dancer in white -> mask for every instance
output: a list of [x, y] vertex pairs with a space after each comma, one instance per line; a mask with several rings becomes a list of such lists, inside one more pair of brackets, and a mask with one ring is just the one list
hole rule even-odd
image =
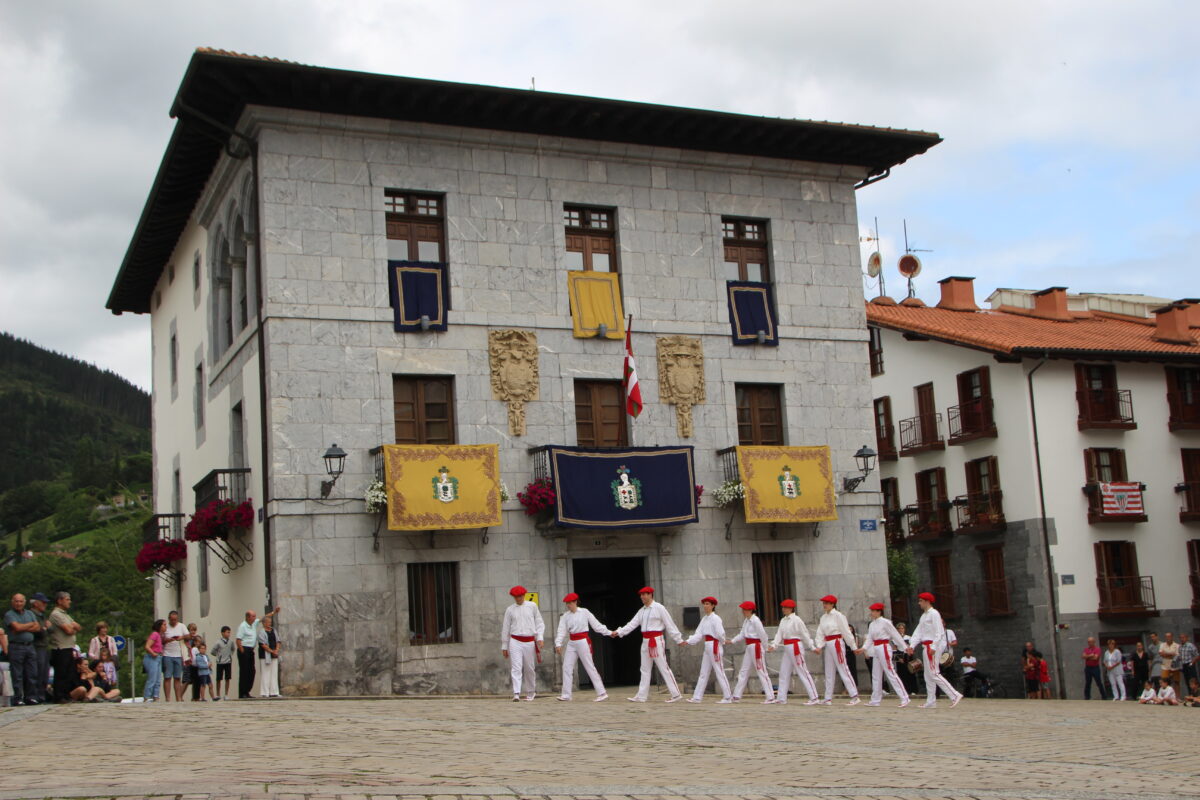
[[881, 704], [883, 692], [883, 680], [885, 676], [896, 695], [900, 698], [899, 708], [906, 707], [911, 701], [893, 663], [891, 647], [895, 647], [903, 651], [907, 649], [907, 644], [892, 622], [883, 616], [884, 603], [878, 602], [869, 606], [871, 620], [863, 645], [866, 656], [872, 661], [872, 693], [868, 706], [877, 706]]
[[732, 694], [734, 702], [739, 702], [746, 687], [752, 670], [756, 672], [766, 697], [764, 704], [775, 704], [775, 695], [767, 668], [764, 656], [764, 645], [767, 639], [765, 628], [756, 614], [756, 604], [751, 601], [745, 601], [738, 606], [743, 611], [744, 619], [740, 632], [727, 644], [746, 643], [746, 648], [738, 678]]
[[717, 685], [722, 690], [722, 699], [717, 703], [722, 704], [731, 703], [731, 690], [724, 670], [723, 657], [723, 644], [726, 638], [723, 620], [715, 613], [718, 602], [716, 598], [709, 596], [700, 600], [704, 615], [692, 636], [685, 641], [683, 645], [697, 645], [703, 642], [701, 656], [701, 664], [693, 695], [687, 702], [700, 703], [707, 687], [710, 675], [714, 677]]
[[824, 651], [825, 689], [823, 705], [831, 705], [835, 687], [835, 674], [841, 677], [842, 682], [850, 696], [849, 705], [856, 705], [860, 703], [857, 686], [849, 670], [844, 651], [848, 647], [860, 652], [846, 617], [836, 608], [837, 596], [827, 595], [821, 599], [824, 612], [818, 624], [814, 652]]
[[608, 696], [601, 677], [594, 664], [589, 628], [604, 636], [611, 636], [611, 631], [596, 619], [592, 612], [578, 606], [579, 596], [572, 592], [562, 598], [568, 610], [560, 619], [555, 640], [555, 651], [561, 655], [566, 647], [562, 668], [562, 690], [558, 700], [569, 702], [572, 698], [576, 661], [581, 662], [596, 692], [595, 702], [606, 700]]
[[[940, 672], [940, 658], [945, 649], [946, 633], [940, 612], [933, 606], [936, 596], [927, 592], [918, 594], [918, 603], [923, 612], [910, 640], [920, 649], [926, 688], [926, 701], [921, 707], [932, 708], [936, 706], [938, 687], [951, 698], [951, 707], [956, 706], [963, 697]], [[906, 650], [909, 654], [913, 653], [915, 647], [911, 646]]]
[[502, 651], [504, 657], [509, 659], [514, 702], [520, 700], [523, 689], [526, 694], [525, 700], [532, 701], [535, 697], [536, 676], [535, 667], [540, 661], [540, 651], [544, 638], [544, 620], [536, 603], [526, 598], [527, 592], [523, 586], [513, 586], [509, 593], [515, 600], [505, 611], [501, 635]]
[[1108, 639], [1107, 648], [1102, 657], [1102, 662], [1107, 675], [1114, 701], [1124, 701], [1127, 697], [1126, 693], [1123, 654], [1117, 647], [1114, 639]]
[[683, 638], [666, 608], [654, 600], [654, 588], [646, 586], [638, 591], [643, 606], [628, 623], [612, 633], [613, 637], [624, 637], [636, 629], [641, 628], [643, 641], [641, 649], [641, 673], [638, 691], [634, 697], [628, 698], [631, 702], [646, 702], [649, 695], [652, 666], [656, 667], [670, 694], [665, 702], [672, 703], [683, 698], [665, 655], [664, 635], [670, 635], [675, 644], [682, 644]]
[[779, 704], [786, 704], [793, 671], [808, 694], [810, 699], [804, 705], [814, 705], [820, 702], [815, 683], [805, 663], [805, 652], [814, 649], [814, 643], [803, 620], [795, 612], [796, 602], [789, 598], [780, 602], [782, 614], [775, 636], [768, 650], [773, 651], [782, 644], [784, 651], [779, 670], [779, 687], [776, 699]]

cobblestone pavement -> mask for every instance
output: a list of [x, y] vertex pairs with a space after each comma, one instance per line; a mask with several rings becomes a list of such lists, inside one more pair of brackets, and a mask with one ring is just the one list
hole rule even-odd
[[[100, 705], [8, 709], [0, 713], [0, 733], [5, 741], [0, 779], [0, 800], [52, 797], [253, 798], [264, 800], [436, 800], [502, 798], [509, 800], [650, 800], [654, 798], [903, 798], [1059, 799], [1200, 797], [1200, 749], [1193, 734], [1200, 716], [1190, 709], [1092, 701], [967, 700], [952, 710], [945, 701], [936, 709], [878, 707], [765, 706], [750, 699], [736, 705], [699, 704], [627, 703], [627, 691], [614, 690], [612, 700], [598, 704], [584, 691], [570, 704], [542, 696], [532, 703], [493, 699], [414, 698], [378, 700], [291, 700], [139, 705]], [[28, 758], [19, 758], [17, 742], [27, 747]], [[71, 766], [55, 775], [60, 757]]]

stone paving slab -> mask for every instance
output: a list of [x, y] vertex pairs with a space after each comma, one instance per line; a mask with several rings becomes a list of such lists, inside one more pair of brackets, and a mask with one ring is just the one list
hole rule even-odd
[[[595, 703], [584, 692], [576, 702], [443, 699], [432, 702], [361, 700], [322, 702], [300, 700], [134, 705], [96, 705], [4, 710], [0, 715], [5, 741], [29, 743], [32, 752], [58, 751], [74, 754], [66, 780], [47, 773], [45, 759], [5, 759], [0, 775], [0, 799], [122, 797], [187, 800], [236, 797], [261, 800], [484, 800], [652, 800], [681, 798], [709, 800], [838, 799], [1119, 800], [1200, 797], [1200, 747], [1183, 732], [1193, 726], [1193, 710], [1083, 701], [967, 700], [955, 708], [844, 707], [765, 706], [750, 702], [729, 706], [622, 702]], [[1153, 742], [1151, 752], [1131, 742]]]

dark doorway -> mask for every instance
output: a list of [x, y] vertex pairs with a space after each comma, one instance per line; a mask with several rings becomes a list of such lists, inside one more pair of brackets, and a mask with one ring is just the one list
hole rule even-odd
[[[573, 590], [580, 595], [580, 605], [590, 610], [600, 622], [614, 630], [630, 620], [642, 605], [636, 590], [645, 585], [645, 563], [642, 557], [628, 558], [599, 558], [577, 559], [573, 561]], [[640, 648], [642, 641], [639, 631], [621, 639], [614, 639], [593, 634], [593, 657], [600, 674], [607, 686], [637, 685], [640, 677]], [[581, 685], [590, 687], [590, 681], [583, 669], [578, 669]]]

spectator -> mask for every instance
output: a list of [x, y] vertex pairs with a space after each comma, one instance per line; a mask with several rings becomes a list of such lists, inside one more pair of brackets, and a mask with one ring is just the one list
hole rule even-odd
[[76, 634], [82, 628], [68, 613], [71, 603], [71, 594], [60, 590], [55, 596], [56, 606], [49, 616], [49, 633], [50, 661], [55, 672], [54, 687], [54, 702], [65, 703], [70, 701], [72, 692], [78, 684], [78, 670], [76, 666]]
[[1027, 699], [1037, 699], [1041, 697], [1038, 658], [1034, 657], [1037, 651], [1026, 651], [1023, 656], [1023, 670]]
[[1154, 683], [1150, 680], [1146, 680], [1144, 683], [1144, 688], [1142, 693], [1139, 697], [1137, 702], [1140, 704], [1156, 704], [1157, 693], [1154, 687]]
[[26, 597], [19, 593], [13, 595], [11, 602], [12, 608], [5, 613], [3, 620], [4, 624], [0, 636], [7, 634], [8, 640], [7, 651], [13, 685], [12, 689], [13, 705], [37, 705], [39, 701], [37, 658], [33, 643], [35, 632], [41, 630], [33, 611], [26, 607]]
[[169, 612], [166, 630], [163, 636], [162, 669], [164, 702], [170, 702], [174, 693], [175, 702], [183, 702], [183, 678], [184, 650], [188, 636], [188, 628], [179, 621], [179, 613], [173, 610]]
[[1094, 637], [1088, 637], [1086, 646], [1081, 653], [1084, 664], [1084, 678], [1085, 682], [1084, 699], [1091, 700], [1091, 687], [1093, 680], [1099, 691], [1099, 699], [1104, 699], [1103, 685], [1101, 679], [1101, 660], [1102, 654], [1100, 648], [1096, 646], [1096, 641]]
[[162, 655], [164, 651], [163, 639], [166, 629], [166, 619], [156, 619], [143, 646], [143, 665], [146, 676], [143, 697], [144, 702], [152, 702], [158, 699], [162, 683]]
[[1159, 651], [1160, 645], [1159, 639], [1157, 633], [1151, 633], [1149, 636], [1149, 642], [1146, 647], [1147, 650], [1150, 655], [1150, 679], [1155, 682], [1156, 688], [1158, 680], [1162, 677], [1162, 657]]
[[[106, 649], [102, 660], [94, 662], [80, 661], [86, 664], [93, 676], [91, 679], [94, 686], [101, 690], [100, 699], [112, 702], [119, 702], [121, 694], [115, 682], [116, 672], [110, 655]], [[109, 679], [110, 674], [114, 680]]]
[[[893, 655], [896, 671], [910, 696], [916, 692], [917, 682], [914, 674], [909, 668], [909, 664], [913, 661], [914, 657], [910, 655], [904, 650], [897, 648]], [[896, 627], [907, 647], [911, 645], [911, 637], [907, 635], [907, 627], [905, 622], [897, 622]]]
[[92, 665], [92, 669], [96, 672], [105, 683], [109, 684], [110, 688], [118, 688], [118, 673], [116, 659], [115, 655], [105, 650], [98, 661]]
[[[255, 665], [255, 654], [257, 649], [259, 624], [256, 620], [256, 612], [248, 610], [244, 620], [239, 626], [236, 637], [239, 668], [238, 699], [250, 699], [256, 674]], [[267, 614], [268, 618], [279, 611], [279, 606], [273, 611]]]
[[48, 634], [49, 626], [46, 613], [48, 598], [43, 594], [37, 591], [28, 599], [39, 628], [34, 634], [33, 644], [37, 660], [37, 701], [45, 703], [49, 698], [48, 690], [49, 682], [49, 638]]
[[90, 640], [88, 648], [88, 657], [89, 661], [99, 661], [101, 656], [102, 652], [106, 651], [115, 658], [117, 652], [116, 639], [109, 635], [109, 629], [106, 621], [101, 621], [96, 624], [96, 635]]
[[1135, 645], [1135, 649], [1130, 658], [1132, 663], [1133, 671], [1134, 686], [1144, 686], [1150, 679], [1150, 656], [1142, 642], [1138, 641]]
[[1124, 681], [1124, 664], [1123, 654], [1116, 646], [1115, 639], [1109, 639], [1106, 644], [1106, 649], [1102, 657], [1103, 666], [1109, 683], [1113, 701], [1122, 701], [1126, 699], [1126, 689]]
[[96, 673], [90, 669], [88, 662], [82, 655], [77, 655], [74, 660], [73, 667], [73, 685], [69, 695], [72, 700], [87, 702], [98, 702], [111, 699], [119, 699], [119, 691], [113, 690], [106, 691], [98, 682]]
[[1039, 651], [1034, 650], [1034, 654], [1037, 660], [1040, 689], [1040, 698], [1047, 700], [1052, 699], [1050, 689], [1050, 676], [1048, 663]]
[[[227, 699], [232, 669], [232, 657], [234, 645], [231, 639], [231, 627], [223, 626], [220, 632], [220, 637], [216, 640], [209, 656], [209, 661], [216, 664], [216, 675], [211, 694], [214, 701]], [[221, 682], [224, 678], [224, 687], [222, 692]]]
[[964, 692], [973, 697], [977, 696], [978, 688], [977, 684], [981, 682], [986, 683], [988, 677], [977, 669], [977, 659], [973, 653], [972, 648], [964, 647], [960, 661], [963, 674], [962, 683]]
[[272, 614], [268, 614], [263, 620], [258, 635], [258, 656], [262, 663], [263, 672], [260, 684], [260, 694], [262, 698], [279, 697], [279, 664], [280, 640], [273, 628]]
[[1026, 658], [1032, 655], [1035, 649], [1033, 642], [1026, 642], [1021, 653], [1021, 660], [1020, 662], [1023, 666]]
[[1190, 707], [1200, 707], [1200, 679], [1193, 677], [1188, 681], [1188, 690], [1183, 700], [1183, 704]]
[[1162, 680], [1173, 687], [1179, 667], [1177, 661], [1180, 648], [1179, 644], [1174, 641], [1173, 633], [1167, 632], [1165, 636], [1165, 640], [1159, 647], [1159, 653], [1162, 659]]
[[1157, 694], [1156, 703], [1162, 705], [1169, 705], [1174, 706], [1180, 704], [1172, 684], [1163, 678], [1160, 683], [1160, 688]]
[[0, 627], [0, 707], [7, 707], [12, 700], [14, 690], [11, 675], [11, 664], [9, 660], [10, 644], [3, 627]]
[[194, 672], [193, 681], [198, 690], [200, 701], [207, 701], [204, 695], [206, 687], [210, 696], [215, 700], [212, 687], [210, 662], [206, 645], [201, 638], [193, 658], [193, 664]]
[[201, 686], [195, 679], [195, 659], [200, 644], [204, 643], [203, 637], [198, 634], [198, 626], [194, 623], [187, 624], [188, 634], [184, 670], [184, 683], [191, 686], [192, 701], [197, 702], [201, 697]]
[[1180, 638], [1179, 653], [1176, 657], [1181, 671], [1182, 683], [1190, 687], [1193, 680], [1200, 679], [1200, 652], [1187, 633], [1181, 633]]

